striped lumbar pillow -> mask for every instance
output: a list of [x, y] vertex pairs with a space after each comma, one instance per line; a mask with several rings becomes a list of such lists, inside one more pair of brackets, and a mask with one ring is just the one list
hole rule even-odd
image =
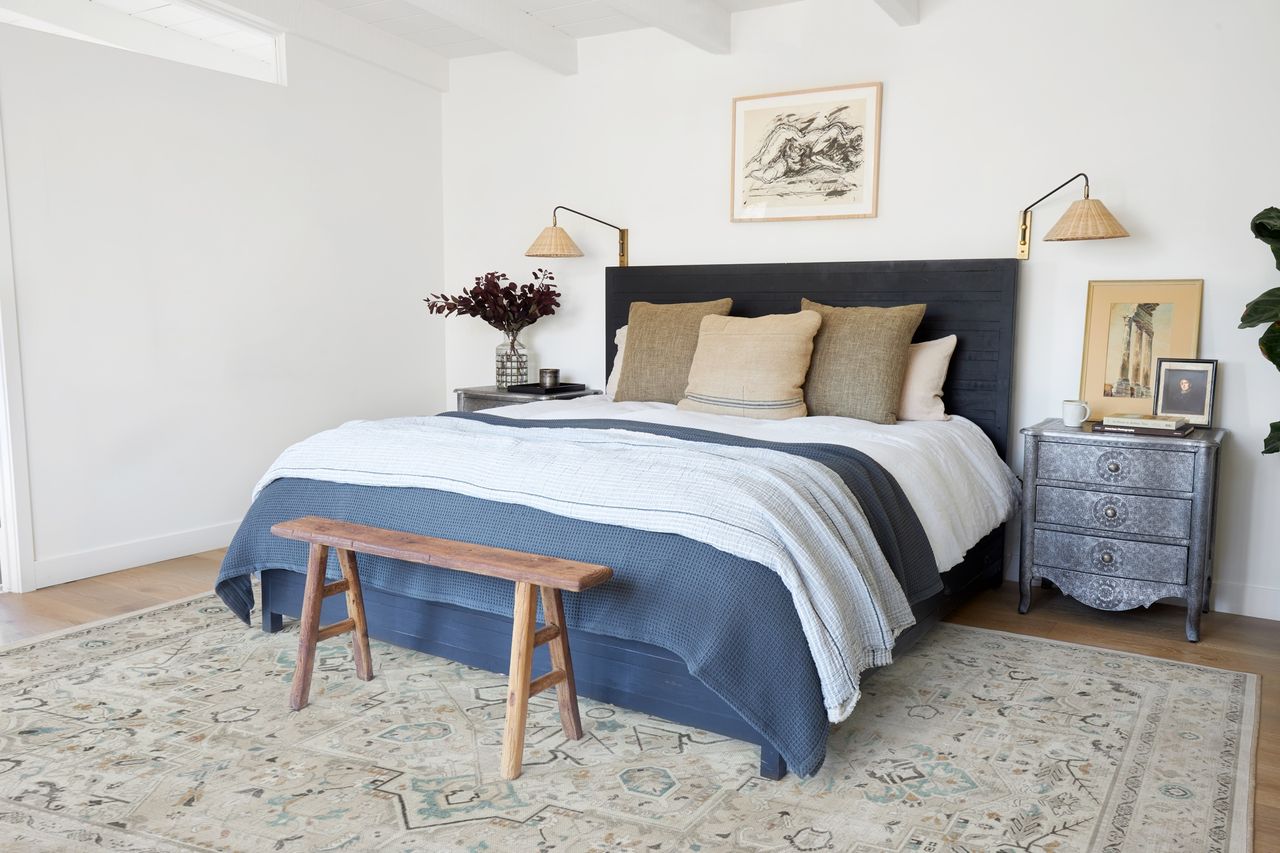
[[821, 324], [821, 316], [814, 310], [791, 314], [752, 318], [709, 316], [703, 318], [685, 396], [677, 405], [683, 410], [766, 419], [783, 419], [807, 415], [802, 386], [808, 369], [815, 336]]

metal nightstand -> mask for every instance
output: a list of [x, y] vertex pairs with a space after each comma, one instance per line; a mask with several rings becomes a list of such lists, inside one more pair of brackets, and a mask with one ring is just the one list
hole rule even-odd
[[1163, 597], [1185, 598], [1188, 608], [1186, 630], [1188, 641], [1199, 641], [1200, 614], [1209, 610], [1218, 452], [1226, 431], [1200, 428], [1185, 438], [1101, 434], [1065, 426], [1058, 418], [1021, 430], [1025, 440], [1019, 612], [1028, 612], [1033, 577], [1050, 580], [1066, 594], [1090, 606], [1113, 611], [1147, 606]]
[[455, 389], [457, 411], [471, 412], [500, 407], [550, 400], [566, 400], [601, 394], [599, 389], [587, 389], [579, 391], [554, 392], [542, 394], [533, 394], [515, 393], [504, 390], [498, 390], [496, 386], [479, 386]]

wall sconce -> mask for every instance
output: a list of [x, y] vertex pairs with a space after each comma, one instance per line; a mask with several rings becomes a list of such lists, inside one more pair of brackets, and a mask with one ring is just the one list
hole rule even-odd
[[1063, 215], [1044, 237], [1044, 241], [1068, 241], [1121, 238], [1130, 236], [1100, 200], [1090, 198], [1088, 176], [1084, 173], [1079, 173], [1061, 184], [1025, 208], [1021, 213], [1017, 258], [1026, 260], [1029, 256], [1029, 244], [1032, 219], [1031, 209], [1080, 177], [1085, 181], [1083, 198], [1072, 203]]
[[556, 206], [553, 210], [551, 226], [544, 228], [525, 253], [529, 257], [556, 258], [584, 256], [582, 251], [564, 229], [558, 226], [556, 217], [557, 211], [563, 210], [583, 217], [617, 230], [619, 234], [618, 265], [624, 267], [628, 266], [629, 237], [628, 230], [576, 210], [562, 206]]

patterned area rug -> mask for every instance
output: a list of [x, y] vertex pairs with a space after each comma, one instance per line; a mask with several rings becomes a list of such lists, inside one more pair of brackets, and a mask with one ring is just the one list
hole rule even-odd
[[498, 774], [505, 682], [503, 677], [387, 645], [374, 644], [376, 679], [366, 684], [353, 678], [348, 646], [341, 639], [323, 642], [310, 706], [298, 714], [286, 709], [296, 644], [294, 631], [269, 636], [245, 627], [209, 596], [0, 651], [0, 850], [487, 851], [775, 851], [1247, 851], [1256, 718], [1257, 676], [944, 624], [891, 666], [869, 678], [856, 715], [834, 731], [826, 765], [815, 778], [771, 782], [756, 777], [758, 752], [750, 745], [584, 699], [584, 740], [568, 741], [561, 734], [551, 693], [535, 699], [523, 777], [508, 784]]

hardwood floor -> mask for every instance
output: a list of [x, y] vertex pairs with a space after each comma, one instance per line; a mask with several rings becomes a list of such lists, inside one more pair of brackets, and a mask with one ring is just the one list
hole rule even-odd
[[205, 592], [211, 592], [225, 549], [220, 549], [20, 594], [0, 593], [0, 647], [46, 633], [143, 609]]
[[[1036, 590], [1031, 611], [1023, 617], [1017, 613], [1017, 584], [1007, 582], [1001, 589], [982, 594], [961, 608], [949, 621], [976, 626], [1260, 674], [1262, 698], [1258, 744], [1255, 810], [1255, 849], [1280, 849], [1280, 622], [1216, 613], [1205, 615], [1201, 643], [1189, 644], [1184, 635], [1185, 609], [1157, 604], [1148, 610], [1111, 613], [1090, 609], [1054, 591]], [[0, 646], [49, 632], [114, 616], [212, 590], [223, 551], [209, 552], [18, 595], [0, 593]]]

